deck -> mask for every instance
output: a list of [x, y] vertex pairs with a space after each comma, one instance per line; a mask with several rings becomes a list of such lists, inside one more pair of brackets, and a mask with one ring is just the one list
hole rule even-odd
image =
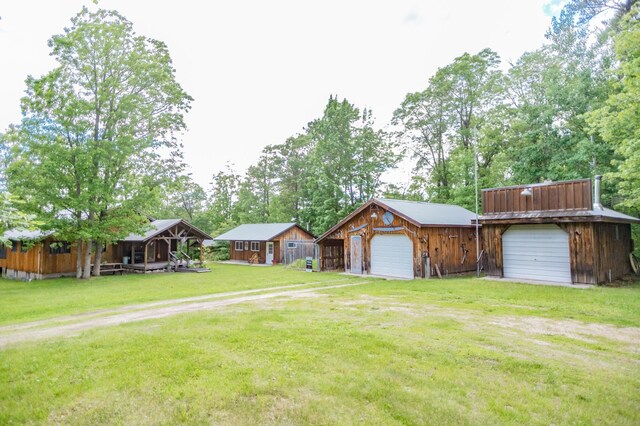
[[125, 264], [122, 265], [123, 268], [132, 271], [156, 271], [166, 269], [169, 267], [169, 262], [165, 261], [161, 262], [148, 262], [145, 269], [145, 263]]
[[[122, 268], [131, 272], [142, 272], [167, 271], [172, 271], [172, 265], [168, 261], [164, 261], [160, 262], [148, 262], [145, 269], [145, 263], [123, 264]], [[181, 265], [176, 268], [173, 272], [190, 272], [195, 273], [210, 272], [211, 270], [207, 268], [197, 267], [188, 267]]]

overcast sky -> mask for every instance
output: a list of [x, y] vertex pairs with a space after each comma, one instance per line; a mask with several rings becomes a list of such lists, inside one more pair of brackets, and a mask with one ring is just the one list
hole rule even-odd
[[[463, 52], [476, 53], [486, 47], [496, 50], [505, 63], [541, 46], [552, 15], [558, 13], [562, 0], [386, 0], [268, 0], [222, 1], [100, 0], [99, 7], [117, 10], [133, 23], [136, 33], [164, 41], [168, 45], [177, 73], [177, 80], [195, 100], [186, 118], [188, 132], [183, 136], [185, 158], [196, 181], [207, 188], [212, 175], [231, 162], [242, 172], [257, 159], [263, 146], [285, 142], [286, 138], [301, 132], [308, 122], [320, 117], [330, 94], [345, 97], [358, 107], [373, 109], [377, 127], [384, 127], [407, 93], [425, 89], [428, 78]], [[20, 120], [19, 98], [24, 94], [24, 80], [29, 75], [40, 76], [56, 66], [46, 42], [52, 35], [61, 33], [82, 6], [97, 7], [87, 0], [8, 0], [0, 4], [0, 132]], [[402, 174], [396, 174], [394, 179], [402, 180]]]

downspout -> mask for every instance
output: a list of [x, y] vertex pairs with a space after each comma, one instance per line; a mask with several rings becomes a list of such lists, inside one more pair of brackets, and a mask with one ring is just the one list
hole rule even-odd
[[602, 203], [601, 205], [600, 194], [600, 189], [602, 176], [600, 175], [596, 175], [595, 178], [594, 197], [593, 206], [593, 210], [600, 210], [600, 211], [604, 210]]

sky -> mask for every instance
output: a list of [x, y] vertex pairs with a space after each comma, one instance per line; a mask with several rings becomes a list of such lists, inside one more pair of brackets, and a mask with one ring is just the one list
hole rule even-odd
[[[436, 70], [466, 52], [473, 54], [489, 46], [500, 55], [505, 65], [518, 59], [525, 52], [541, 47], [552, 16], [559, 13], [563, 0], [323, 0], [246, 0], [228, 1], [100, 0], [98, 7], [117, 10], [132, 22], [137, 33], [167, 43], [174, 64], [177, 80], [194, 99], [191, 110], [186, 116], [187, 132], [182, 135], [185, 160], [195, 181], [207, 188], [212, 176], [230, 163], [241, 173], [257, 161], [263, 146], [284, 142], [289, 137], [303, 132], [307, 123], [321, 116], [330, 95], [337, 95], [358, 107], [372, 110], [378, 128], [384, 128], [407, 93], [423, 90]], [[52, 35], [61, 33], [83, 6], [98, 8], [90, 0], [5, 0], [0, 5], [0, 132], [21, 119], [19, 102], [25, 91], [24, 81], [28, 75], [39, 77], [57, 66], [46, 43]], [[388, 179], [401, 184], [409, 179], [408, 170], [388, 174]]]

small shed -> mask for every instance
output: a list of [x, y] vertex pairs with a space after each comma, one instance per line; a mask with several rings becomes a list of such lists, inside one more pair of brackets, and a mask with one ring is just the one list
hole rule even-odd
[[118, 242], [115, 253], [115, 261], [122, 262], [124, 268], [143, 272], [164, 269], [171, 264], [176, 266], [190, 260], [197, 255], [201, 263], [203, 259], [203, 249], [204, 241], [211, 240], [211, 236], [200, 230], [184, 219], [162, 219], [150, 221], [148, 230], [143, 234], [131, 234], [122, 240]]
[[592, 197], [592, 179], [585, 179], [486, 189], [482, 191], [483, 214], [479, 220], [482, 225], [486, 254], [485, 272], [488, 276], [568, 283], [600, 284], [615, 280], [631, 272], [629, 255], [633, 248], [630, 223], [640, 223], [639, 219], [603, 207], [600, 202], [599, 191], [600, 178], [598, 175]]
[[459, 206], [443, 204], [378, 198], [373, 198], [337, 224], [315, 241], [319, 244], [320, 262], [320, 269], [326, 271], [334, 270], [360, 274], [368, 274], [412, 279], [416, 277], [429, 277], [439, 273], [443, 275], [472, 271], [476, 270], [476, 235], [472, 220], [476, 218], [474, 213]]
[[299, 245], [309, 246], [312, 255], [314, 248], [314, 236], [295, 223], [264, 223], [260, 224], [243, 224], [213, 239], [215, 241], [230, 241], [230, 260], [251, 262], [265, 264], [283, 263], [287, 250], [297, 249]]

